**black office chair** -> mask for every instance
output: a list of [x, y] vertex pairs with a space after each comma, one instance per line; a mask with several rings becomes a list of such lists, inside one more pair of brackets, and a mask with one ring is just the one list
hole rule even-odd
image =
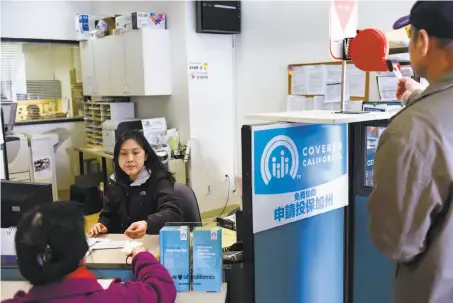
[[184, 222], [192, 222], [201, 223], [201, 216], [197, 199], [195, 194], [191, 188], [184, 184], [175, 183], [174, 188], [176, 195], [180, 201], [181, 206], [184, 213]]

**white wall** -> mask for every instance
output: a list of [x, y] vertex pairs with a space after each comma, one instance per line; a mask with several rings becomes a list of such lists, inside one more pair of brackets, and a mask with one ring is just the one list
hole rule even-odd
[[75, 15], [79, 13], [90, 13], [91, 5], [91, 1], [72, 1], [68, 0], [50, 1], [20, 1], [16, 0], [10, 1], [6, 0], [2, 0], [0, 4], [1, 8], [1, 36], [9, 38], [51, 39], [56, 40], [75, 40]]
[[[191, 184], [200, 202], [200, 209], [204, 211], [223, 207], [228, 199], [228, 205], [238, 203], [237, 198], [232, 192], [234, 185], [234, 114], [233, 110], [234, 104], [234, 54], [233, 39], [232, 35], [197, 34], [195, 28], [195, 7], [194, 2], [186, 2], [186, 45], [188, 65], [186, 65], [187, 75], [189, 82], [189, 98], [190, 130], [192, 153], [190, 175]], [[187, 66], [194, 63], [208, 63], [208, 79], [198, 80], [191, 77]], [[225, 176], [230, 176], [230, 188]]]

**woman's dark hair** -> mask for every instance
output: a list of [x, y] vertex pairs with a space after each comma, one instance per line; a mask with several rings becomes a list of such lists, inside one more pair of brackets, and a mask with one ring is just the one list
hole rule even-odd
[[42, 205], [23, 216], [18, 225], [15, 237], [15, 243], [18, 266], [21, 273], [24, 278], [34, 285], [41, 285], [51, 283], [61, 279], [76, 270], [79, 266], [88, 249], [88, 246], [84, 229], [85, 223], [84, 217], [74, 202], [61, 202], [46, 203]]
[[135, 140], [143, 149], [145, 152], [145, 158], [144, 165], [150, 173], [153, 172], [157, 172], [166, 173], [171, 181], [174, 182], [174, 178], [167, 170], [143, 134], [143, 133], [137, 130], [130, 130], [125, 132], [120, 136], [115, 145], [114, 152], [114, 158], [113, 160], [115, 168], [115, 178], [117, 182], [128, 185], [130, 184], [130, 180], [128, 175], [120, 168], [119, 163], [119, 156], [123, 143], [128, 140], [131, 139]]

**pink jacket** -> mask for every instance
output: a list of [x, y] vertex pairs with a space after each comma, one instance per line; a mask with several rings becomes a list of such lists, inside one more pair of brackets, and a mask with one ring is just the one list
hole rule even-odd
[[133, 272], [136, 277], [136, 282], [129, 281], [122, 283], [119, 281], [113, 281], [109, 288], [104, 290], [98, 282], [92, 278], [65, 278], [58, 282], [46, 285], [33, 287], [28, 293], [20, 291], [11, 299], [1, 302], [4, 303], [26, 303], [30, 302], [55, 303], [130, 303], [174, 303], [176, 298], [176, 289], [172, 278], [167, 271], [155, 258], [152, 254], [145, 252], [141, 252], [135, 257], [132, 264], [132, 268]]

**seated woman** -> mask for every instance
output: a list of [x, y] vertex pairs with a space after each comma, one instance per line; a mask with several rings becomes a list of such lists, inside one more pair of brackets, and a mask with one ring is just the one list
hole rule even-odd
[[28, 293], [21, 291], [17, 292], [14, 298], [3, 301], [3, 303], [50, 302], [75, 302], [98, 303], [105, 302], [114, 303], [135, 302], [158, 303], [173, 303], [176, 298], [176, 291], [173, 280], [166, 269], [148, 252], [142, 247], [135, 249], [132, 254], [132, 269], [137, 281], [121, 283], [115, 279], [106, 290], [99, 284], [95, 276], [84, 266], [86, 253], [88, 249], [84, 227], [84, 218], [74, 203], [68, 202], [56, 202], [45, 204], [25, 215], [21, 220], [18, 226], [15, 238], [15, 244], [19, 270], [23, 277], [33, 285]]
[[166, 169], [142, 133], [138, 131], [127, 131], [118, 140], [115, 146], [114, 155], [115, 174], [111, 176], [106, 188], [104, 207], [100, 215], [99, 222], [90, 229], [89, 236], [107, 233], [124, 233], [129, 237], [135, 239], [143, 237], [146, 233], [151, 234], [158, 234], [161, 228], [168, 222], [183, 222], [183, 212], [174, 193], [174, 178]]

